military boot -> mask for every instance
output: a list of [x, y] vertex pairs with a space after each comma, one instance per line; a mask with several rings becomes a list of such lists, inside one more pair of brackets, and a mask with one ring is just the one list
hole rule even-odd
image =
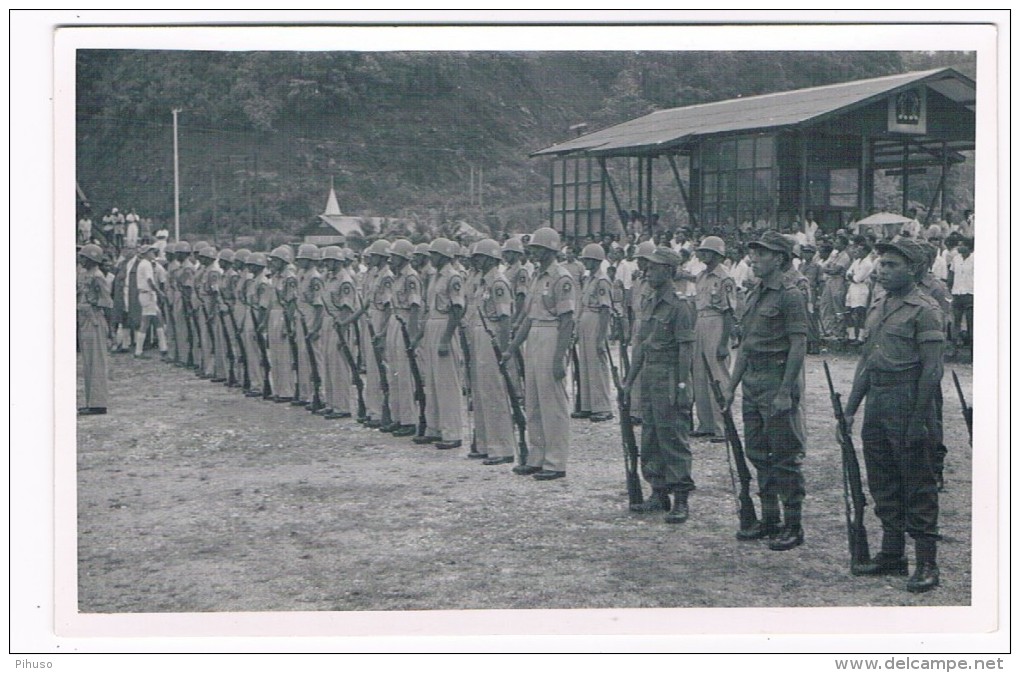
[[774, 495], [760, 496], [761, 502], [762, 519], [746, 529], [739, 530], [736, 534], [737, 539], [743, 541], [751, 541], [766, 538], [772, 539], [780, 533], [780, 513], [778, 497]]
[[861, 576], [880, 576], [889, 575], [906, 576], [908, 572], [908, 563], [905, 553], [905, 538], [903, 532], [883, 531], [881, 551], [877, 554], [867, 563], [856, 565], [851, 568], [851, 574]]
[[665, 517], [665, 522], [670, 523], [683, 523], [689, 518], [688, 499], [688, 491], [677, 488], [673, 491], [674, 498], [673, 507]]
[[940, 580], [936, 557], [937, 543], [935, 538], [925, 537], [915, 539], [915, 544], [917, 564], [914, 573], [907, 581], [906, 586], [907, 591], [914, 593], [920, 593], [929, 591], [939, 586]]
[[647, 500], [640, 504], [634, 504], [629, 507], [630, 511], [641, 513], [646, 513], [664, 511], [669, 511], [671, 507], [668, 489], [659, 487], [653, 488], [652, 493]]
[[800, 503], [796, 504], [784, 504], [784, 514], [785, 524], [777, 537], [770, 541], [769, 545], [769, 549], [775, 551], [786, 551], [794, 548], [804, 543], [804, 534], [801, 522], [801, 508]]

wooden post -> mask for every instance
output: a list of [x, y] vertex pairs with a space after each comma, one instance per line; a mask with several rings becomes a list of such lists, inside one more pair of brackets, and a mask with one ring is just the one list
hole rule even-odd
[[675, 159], [673, 155], [665, 155], [670, 166], [679, 189], [684, 205], [692, 224], [696, 227], [698, 224], [697, 217], [689, 198], [688, 194], [681, 177]]
[[[611, 176], [608, 171], [605, 157], [599, 157], [598, 161], [602, 171], [602, 181], [604, 185], [608, 187], [612, 199], [617, 212], [617, 216], [620, 221], [621, 234], [626, 234], [626, 230], [623, 225], [623, 210], [617, 193], [613, 184]], [[603, 199], [603, 212], [604, 210], [604, 197]]]
[[870, 141], [867, 135], [862, 135], [861, 140], [861, 157], [858, 190], [858, 218], [866, 217], [867, 213], [866, 190], [867, 180], [870, 161], [869, 151], [870, 147]]
[[646, 177], [647, 185], [647, 192], [646, 199], [647, 205], [648, 221], [651, 222], [651, 217], [654, 210], [653, 185], [653, 164], [654, 158], [650, 156], [647, 159]]
[[[808, 149], [807, 147], [808, 139], [806, 130], [801, 130], [799, 135], [800, 141], [800, 181], [799, 208], [799, 219], [802, 226], [805, 221], [806, 216], [808, 193]], [[773, 224], [778, 228], [778, 222]]]
[[909, 146], [907, 141], [903, 141], [902, 166], [902, 185], [901, 208], [901, 214], [906, 216], [908, 207], [908, 203], [909, 177], [908, 172]]

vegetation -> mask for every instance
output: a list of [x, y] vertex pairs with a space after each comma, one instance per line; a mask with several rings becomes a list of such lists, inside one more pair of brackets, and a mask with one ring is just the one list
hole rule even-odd
[[[537, 227], [546, 203], [546, 162], [527, 158], [530, 152], [569, 137], [572, 124], [585, 123], [589, 132], [658, 109], [950, 65], [974, 77], [973, 53], [816, 52], [458, 52], [333, 53], [85, 50], [78, 54], [77, 119], [77, 177], [96, 211], [132, 208], [163, 223], [173, 220], [173, 108], [180, 108], [179, 123], [182, 222], [186, 230], [231, 236], [263, 230], [295, 233], [321, 213], [332, 178], [344, 213], [399, 218], [432, 224], [461, 219], [494, 231]], [[953, 194], [970, 194], [973, 177]]]

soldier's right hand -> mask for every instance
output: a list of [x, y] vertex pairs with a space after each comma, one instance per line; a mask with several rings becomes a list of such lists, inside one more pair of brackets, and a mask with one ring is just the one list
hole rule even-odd
[[555, 380], [560, 380], [566, 377], [566, 371], [564, 366], [562, 362], [558, 362], [554, 364], [552, 372]]
[[722, 391], [724, 399], [723, 410], [729, 410], [733, 402], [734, 398], [734, 393], [731, 389], [727, 388]]

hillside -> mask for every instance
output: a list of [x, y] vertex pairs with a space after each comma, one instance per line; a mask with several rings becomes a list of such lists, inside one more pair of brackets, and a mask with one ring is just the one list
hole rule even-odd
[[[529, 152], [568, 137], [571, 124], [586, 123], [591, 131], [656, 109], [953, 64], [972, 76], [973, 58], [968, 54], [826, 53], [655, 52], [395, 53], [170, 52], [164, 51], [79, 51], [77, 173], [96, 213], [115, 205], [167, 222], [173, 219], [173, 132], [171, 108], [178, 107], [182, 221], [185, 231], [236, 233], [254, 230], [296, 231], [321, 212], [332, 177], [345, 213], [416, 217], [436, 221], [461, 217], [499, 229], [537, 226], [546, 203], [547, 163], [527, 158]], [[471, 175], [483, 175], [480, 206]]]

